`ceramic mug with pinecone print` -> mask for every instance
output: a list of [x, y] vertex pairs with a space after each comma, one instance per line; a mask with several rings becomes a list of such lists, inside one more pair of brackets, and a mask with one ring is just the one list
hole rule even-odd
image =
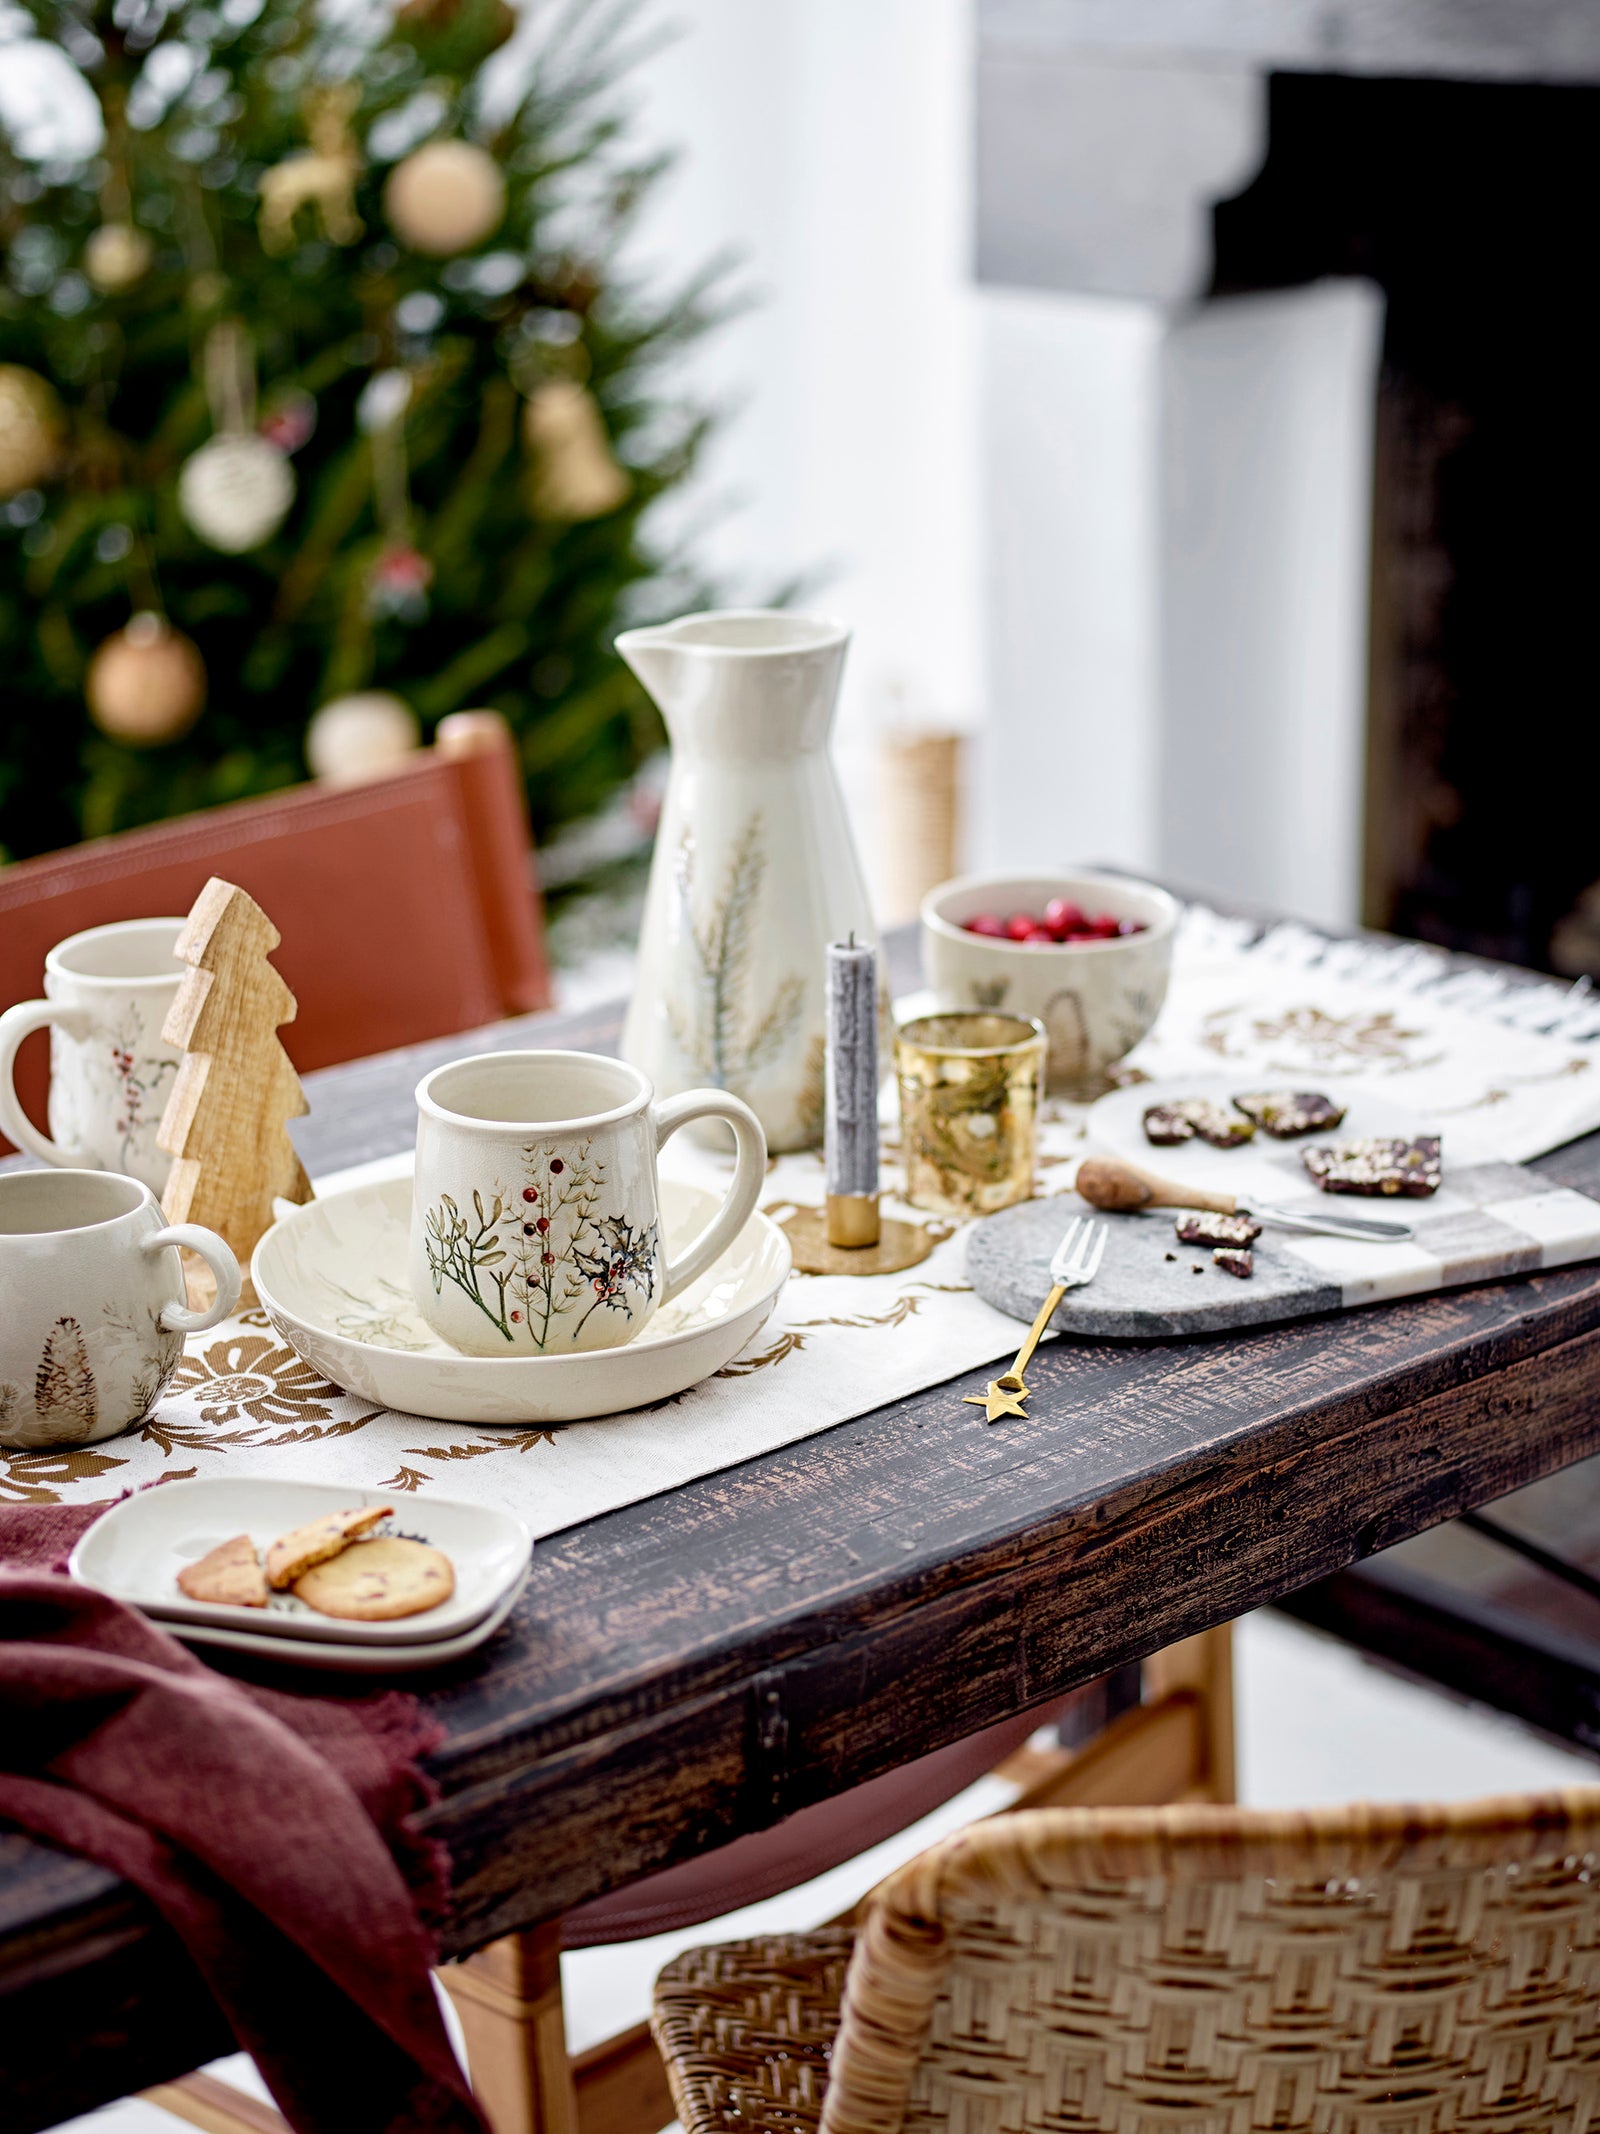
[[[618, 1346], [634, 1338], [657, 1308], [703, 1275], [750, 1219], [765, 1177], [766, 1141], [751, 1107], [724, 1090], [698, 1089], [658, 1102], [648, 1078], [629, 1064], [595, 1055], [554, 1050], [505, 1052], [467, 1058], [433, 1070], [416, 1088], [419, 1120], [409, 1263], [411, 1285], [423, 1318], [446, 1342], [467, 1353], [487, 1357], [563, 1355]], [[724, 1120], [735, 1137], [735, 1170], [722, 1206], [698, 1237], [670, 1258], [661, 1233], [657, 1153], [671, 1133], [698, 1120]]]
[[[242, 1278], [236, 1259], [221, 1237], [197, 1225], [167, 1226], [152, 1191], [137, 1179], [94, 1170], [65, 1169], [0, 1174], [0, 1446], [15, 1450], [91, 1444], [142, 1420], [161, 1397], [183, 1354], [184, 1336], [213, 1326], [236, 1307]], [[188, 1309], [179, 1247], [196, 1252], [215, 1277], [216, 1301], [204, 1312]]]

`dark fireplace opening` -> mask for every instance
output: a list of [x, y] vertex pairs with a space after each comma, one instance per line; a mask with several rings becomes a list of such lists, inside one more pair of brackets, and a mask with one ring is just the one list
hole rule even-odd
[[1593, 325], [1599, 88], [1278, 74], [1269, 81], [1269, 154], [1251, 186], [1215, 210], [1215, 295], [1278, 288], [1333, 275], [1361, 275], [1383, 288], [1386, 310], [1376, 445], [1364, 921], [1424, 940], [1576, 976], [1600, 973], [1600, 724], [1594, 690], [1600, 453], [1600, 350]]

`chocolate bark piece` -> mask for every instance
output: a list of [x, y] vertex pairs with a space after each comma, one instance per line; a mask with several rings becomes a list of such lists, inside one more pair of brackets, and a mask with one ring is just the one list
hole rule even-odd
[[1246, 1215], [1239, 1214], [1229, 1215], [1212, 1212], [1187, 1211], [1180, 1214], [1175, 1221], [1176, 1235], [1181, 1243], [1240, 1248], [1249, 1246], [1260, 1235], [1261, 1225]]
[[1247, 1278], [1253, 1276], [1253, 1254], [1248, 1248], [1222, 1247], [1213, 1251], [1213, 1262], [1220, 1269], [1240, 1278]]
[[1151, 1106], [1143, 1114], [1143, 1124], [1147, 1139], [1155, 1146], [1175, 1146], [1194, 1137], [1194, 1127], [1176, 1106]]
[[1395, 1137], [1373, 1137], [1305, 1149], [1301, 1156], [1306, 1169], [1321, 1190], [1331, 1193], [1375, 1197], [1429, 1197], [1441, 1184], [1441, 1142], [1439, 1136], [1420, 1136], [1410, 1139]]
[[1155, 1146], [1173, 1146], [1198, 1136], [1214, 1146], [1226, 1148], [1242, 1145], [1253, 1137], [1255, 1126], [1251, 1120], [1209, 1100], [1196, 1098], [1180, 1098], [1165, 1104], [1148, 1107], [1143, 1116], [1144, 1129], [1148, 1140]]
[[1332, 1130], [1342, 1124], [1347, 1108], [1319, 1092], [1305, 1091], [1271, 1090], [1240, 1094], [1233, 1098], [1234, 1105], [1271, 1136], [1282, 1139], [1294, 1138], [1311, 1132]]

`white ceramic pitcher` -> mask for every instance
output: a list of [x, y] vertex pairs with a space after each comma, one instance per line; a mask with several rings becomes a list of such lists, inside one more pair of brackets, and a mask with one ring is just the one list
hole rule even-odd
[[635, 988], [624, 1031], [622, 1053], [666, 1095], [705, 1085], [732, 1091], [753, 1107], [775, 1152], [817, 1145], [823, 1126], [825, 949], [830, 940], [877, 941], [863, 879], [827, 748], [849, 631], [831, 620], [781, 611], [711, 611], [620, 635], [616, 647], [662, 709], [672, 746], [671, 772], [651, 871]]

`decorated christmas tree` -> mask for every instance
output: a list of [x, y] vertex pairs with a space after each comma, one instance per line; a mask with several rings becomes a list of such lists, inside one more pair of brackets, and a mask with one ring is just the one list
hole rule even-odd
[[403, 0], [398, 12], [272, 0], [24, 0], [33, 34], [63, 51], [97, 98], [104, 141], [83, 161], [29, 157], [0, 137], [0, 855], [14, 857], [403, 751], [450, 711], [488, 704], [513, 723], [540, 833], [598, 807], [658, 741], [653, 713], [610, 649], [616, 628], [702, 597], [685, 566], [653, 548], [641, 515], [690, 469], [704, 426], [671, 396], [670, 359], [711, 316], [705, 283], [652, 302], [617, 264], [629, 223], [659, 166], [633, 151], [614, 104], [626, 7], [536, 6], [526, 61], [507, 0]]

